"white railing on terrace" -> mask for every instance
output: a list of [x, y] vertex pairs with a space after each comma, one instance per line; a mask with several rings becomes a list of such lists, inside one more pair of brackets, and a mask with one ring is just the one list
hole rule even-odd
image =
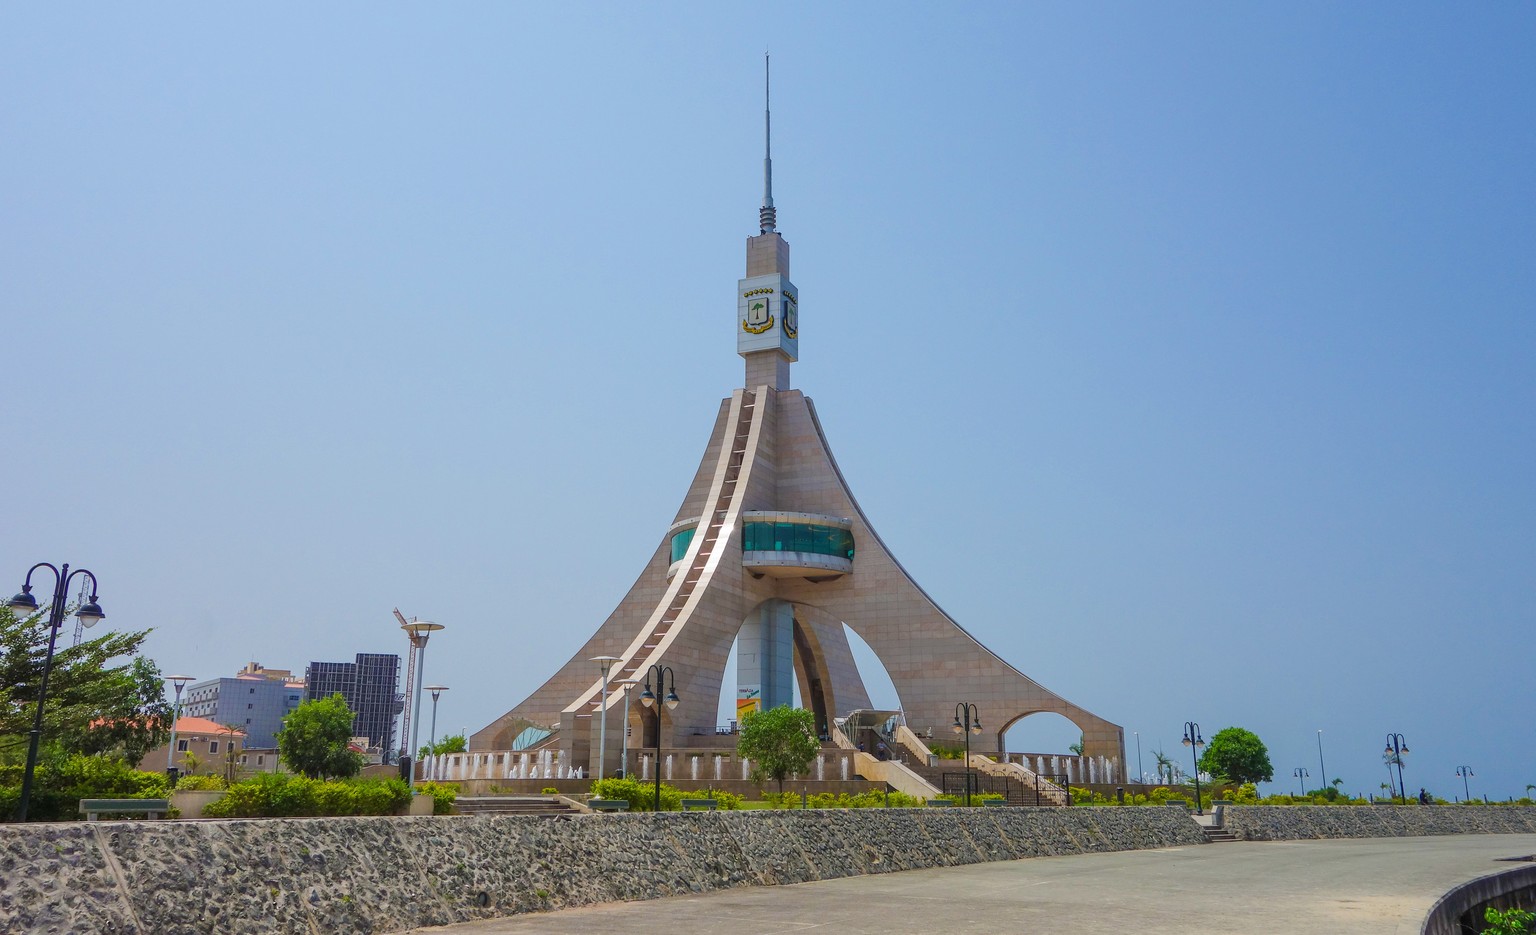
[[[565, 753], [547, 749], [530, 753], [503, 751], [449, 754], [425, 758], [421, 764], [420, 779], [440, 781], [546, 779], [572, 779], [591, 778], [583, 767], [568, 767]], [[750, 779], [752, 765], [750, 759], [731, 754], [679, 752], [662, 753], [662, 777], [666, 782], [687, 780], [699, 782], [744, 781]], [[859, 773], [855, 751], [821, 751], [807, 773], [793, 776], [794, 781], [857, 781]], [[644, 781], [654, 778], [655, 753], [630, 750], [629, 757], [633, 774]]]
[[1029, 753], [988, 754], [998, 761], [1015, 763], [1036, 774], [1045, 775], [1067, 776], [1070, 783], [1084, 785], [1092, 783], [1103, 784], [1122, 782], [1118, 761], [1109, 757]]

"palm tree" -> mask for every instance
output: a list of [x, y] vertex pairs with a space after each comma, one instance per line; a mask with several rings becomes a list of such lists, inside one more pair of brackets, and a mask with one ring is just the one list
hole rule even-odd
[[225, 782], [232, 785], [235, 781], [235, 736], [244, 729], [234, 724], [223, 724], [219, 733], [228, 735], [225, 753]]
[[1156, 763], [1155, 767], [1159, 783], [1166, 782], [1172, 784], [1173, 780], [1175, 763], [1161, 749], [1153, 751]]

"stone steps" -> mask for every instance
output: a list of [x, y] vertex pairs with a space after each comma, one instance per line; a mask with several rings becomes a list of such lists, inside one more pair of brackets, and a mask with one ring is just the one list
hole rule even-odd
[[1236, 842], [1238, 839], [1233, 833], [1225, 829], [1205, 826], [1201, 826], [1201, 830], [1205, 838], [1208, 843], [1219, 843]]
[[558, 798], [544, 796], [540, 797], [512, 796], [473, 796], [458, 798], [455, 802], [456, 814], [467, 816], [500, 815], [561, 815], [576, 814], [577, 810]]

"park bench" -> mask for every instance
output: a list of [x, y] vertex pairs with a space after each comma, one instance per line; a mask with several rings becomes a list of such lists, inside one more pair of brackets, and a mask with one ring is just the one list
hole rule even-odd
[[953, 802], [945, 799], [930, 799], [926, 801], [926, 805], [930, 807], [948, 807], [953, 806]]
[[628, 811], [630, 803], [626, 800], [593, 799], [587, 803], [588, 807], [595, 811], [602, 812], [607, 812]]
[[88, 821], [97, 821], [99, 815], [104, 813], [115, 814], [143, 814], [152, 819], [162, 819], [171, 807], [169, 801], [164, 799], [130, 799], [82, 799], [79, 803], [79, 812], [86, 815]]
[[688, 811], [695, 808], [700, 808], [708, 810], [715, 810], [718, 806], [716, 800], [709, 798], [700, 798], [690, 799], [686, 798], [681, 800], [681, 806], [683, 811]]

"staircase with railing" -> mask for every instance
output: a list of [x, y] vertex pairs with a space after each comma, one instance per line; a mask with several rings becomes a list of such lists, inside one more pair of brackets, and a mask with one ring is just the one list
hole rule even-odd
[[930, 799], [939, 794], [940, 789], [907, 764], [894, 760], [881, 760], [869, 753], [858, 749], [855, 741], [846, 734], [843, 722], [835, 721], [830, 738], [840, 748], [852, 752], [854, 756], [854, 768], [861, 778], [874, 782], [884, 782], [898, 791], [925, 799]]
[[1052, 805], [1068, 805], [1068, 795], [1066, 790], [1056, 783], [1017, 763], [1009, 762], [999, 762], [981, 754], [971, 754], [971, 766], [986, 775], [1000, 778], [1008, 781], [1010, 785], [1017, 783], [1020, 790], [1019, 795], [1020, 800], [1028, 798], [1035, 800], [1023, 804]]
[[[626, 650], [612, 672], [609, 683], [635, 678], [653, 662], [670, 634], [684, 622], [699, 583], [712, 571], [712, 564], [728, 526], [742, 479], [741, 474], [752, 431], [760, 420], [755, 392], [742, 389], [734, 414], [734, 429], [717, 469], [708, 496], [709, 510], [700, 519], [699, 530], [691, 544], [686, 570], [674, 578], [660, 607], [641, 634]], [[600, 691], [590, 690], [572, 708], [580, 715], [597, 715], [603, 705]], [[609, 704], [615, 704], [620, 695], [609, 692]]]

